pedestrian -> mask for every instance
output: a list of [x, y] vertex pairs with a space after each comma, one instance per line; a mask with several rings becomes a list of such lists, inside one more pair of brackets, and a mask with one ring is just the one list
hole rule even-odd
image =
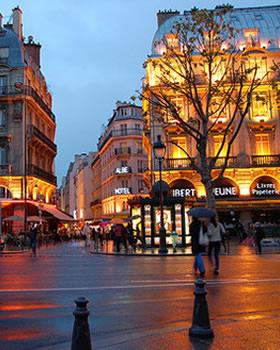
[[225, 233], [225, 229], [223, 225], [217, 220], [216, 216], [210, 217], [210, 221], [208, 225], [208, 232], [209, 240], [208, 255], [211, 265], [212, 263], [212, 252], [214, 249], [215, 263], [215, 268], [214, 272], [217, 276], [219, 274], [220, 266], [220, 261], [219, 257], [220, 253], [222, 238], [222, 237]]
[[38, 224], [36, 223], [35, 223], [31, 226], [30, 237], [30, 243], [32, 251], [32, 254], [35, 258], [36, 254], [37, 239], [38, 227], [37, 229]]
[[256, 251], [257, 253], [262, 254], [262, 249], [261, 242], [264, 237], [265, 239], [265, 235], [260, 222], [256, 222], [255, 225], [255, 241], [257, 250]]
[[129, 222], [126, 229], [127, 233], [127, 235], [128, 241], [130, 245], [134, 252], [136, 251], [136, 242], [137, 240], [135, 236], [134, 238], [134, 232], [133, 227], [131, 222]]
[[117, 224], [115, 228], [115, 234], [116, 244], [116, 248], [117, 252], [120, 252], [120, 247], [121, 243], [123, 243], [126, 251], [127, 252], [126, 234], [126, 231], [123, 225], [124, 224]]
[[84, 226], [83, 231], [83, 236], [85, 240], [85, 247], [89, 247], [90, 245], [90, 240], [91, 230], [87, 222]]
[[205, 246], [203, 246], [199, 244], [199, 240], [200, 230], [202, 229], [205, 234], [207, 231], [207, 229], [205, 225], [197, 218], [195, 217], [194, 216], [189, 228], [190, 229], [191, 241], [192, 253], [195, 257], [194, 262], [194, 269], [196, 273], [198, 269], [200, 273], [201, 278], [205, 276], [205, 269], [203, 259], [201, 253], [205, 252]]

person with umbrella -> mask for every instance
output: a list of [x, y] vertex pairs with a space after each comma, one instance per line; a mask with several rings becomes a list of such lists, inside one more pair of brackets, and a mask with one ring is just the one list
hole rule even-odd
[[192, 253], [195, 257], [194, 264], [194, 269], [196, 273], [198, 269], [200, 273], [201, 278], [205, 276], [205, 268], [202, 256], [201, 254], [205, 252], [205, 246], [204, 246], [199, 243], [199, 238], [201, 229], [206, 235], [207, 227], [195, 216], [194, 216], [189, 228], [190, 229], [191, 241]]

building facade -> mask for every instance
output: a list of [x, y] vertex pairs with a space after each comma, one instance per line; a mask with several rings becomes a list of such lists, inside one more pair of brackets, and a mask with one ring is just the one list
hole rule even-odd
[[137, 194], [142, 193], [147, 193], [147, 189], [143, 181], [143, 173], [147, 166], [147, 156], [143, 149], [143, 122], [142, 109], [134, 104], [117, 102], [115, 110], [98, 142], [98, 150], [92, 163], [92, 167], [94, 182], [92, 206], [95, 220], [100, 220], [106, 218], [111, 218], [115, 216], [124, 217], [129, 216], [129, 209], [128, 200]]
[[[22, 10], [17, 6], [13, 11], [11, 18], [7, 24], [2, 23], [2, 15], [0, 15], [0, 194], [2, 206], [3, 216], [12, 215], [22, 216], [23, 210], [22, 202], [29, 203], [26, 208], [39, 198], [42, 203], [51, 203], [55, 202], [56, 178], [54, 174], [54, 160], [57, 153], [57, 147], [54, 142], [56, 127], [55, 117], [52, 111], [52, 96], [48, 90], [46, 81], [40, 69], [40, 51], [41, 45], [35, 42], [31, 36], [24, 40], [22, 29]], [[23, 225], [19, 222], [18, 227]]]
[[[280, 85], [279, 74], [275, 73], [270, 79], [266, 79], [255, 91], [252, 98], [252, 105], [246, 116], [239, 133], [232, 147], [227, 168], [222, 179], [216, 182], [213, 189], [220, 217], [226, 222], [233, 217], [238, 218], [245, 224], [256, 220], [269, 221], [276, 221], [280, 210], [280, 145], [279, 141], [280, 133]], [[144, 116], [144, 143], [148, 156], [149, 170], [145, 172], [144, 178], [147, 185], [151, 188], [158, 176], [157, 163], [153, 156], [152, 147], [159, 133], [166, 144], [167, 150], [163, 165], [163, 179], [169, 186], [169, 197], [174, 200], [179, 199], [178, 203], [171, 206], [165, 205], [165, 211], [170, 223], [170, 229], [186, 230], [188, 217], [186, 213], [190, 207], [200, 202], [205, 203], [206, 192], [199, 175], [191, 166], [191, 162], [195, 160], [198, 155], [195, 145], [181, 128], [176, 126], [172, 120], [165, 120], [165, 129], [158, 121], [158, 112], [146, 98], [143, 106]], [[279, 31], [280, 21], [280, 6], [269, 6], [267, 7], [234, 9], [229, 18], [232, 24], [240, 30], [239, 46], [243, 51], [242, 56], [246, 62], [254, 61], [263, 73], [275, 62], [280, 62], [280, 35]], [[156, 77], [159, 71], [155, 71], [154, 60], [160, 60], [164, 52], [163, 41], [169, 38], [176, 23], [183, 19], [178, 11], [163, 11], [158, 13], [158, 28], [153, 39], [152, 52], [146, 63], [146, 79], [143, 86], [145, 91], [145, 84], [149, 85], [150, 90], [159, 88]], [[208, 151], [208, 157], [213, 157], [220, 146], [220, 136], [223, 132], [223, 122], [222, 117], [216, 125], [215, 131], [210, 136], [210, 145]], [[187, 99], [183, 96], [174, 95], [180, 105], [183, 117], [187, 120], [195, 115], [190, 109]], [[145, 217], [145, 225], [149, 228], [149, 232], [156, 232], [156, 221], [150, 205], [143, 210], [148, 213]], [[214, 179], [218, 176], [225, 160], [225, 156], [222, 151], [212, 174]], [[197, 85], [203, 96], [203, 81]]]

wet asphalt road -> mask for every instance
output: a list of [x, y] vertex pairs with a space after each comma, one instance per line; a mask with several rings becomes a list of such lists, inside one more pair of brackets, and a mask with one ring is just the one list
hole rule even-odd
[[74, 242], [41, 249], [35, 259], [28, 254], [0, 257], [1, 276], [0, 281], [0, 350], [15, 350], [52, 349], [59, 350], [70, 349], [73, 321], [74, 298], [85, 295], [89, 300], [91, 337], [94, 349], [162, 349], [193, 349], [197, 350], [216, 349], [230, 349], [275, 350], [280, 348], [280, 278], [279, 274], [280, 254], [265, 254], [261, 256], [249, 254], [245, 247], [239, 256], [223, 256], [220, 276], [215, 276], [207, 262], [207, 298], [212, 327], [216, 335], [212, 342], [202, 341], [190, 342], [187, 332], [191, 325], [193, 306], [193, 286], [192, 257], [123, 257], [90, 255], [84, 247]]

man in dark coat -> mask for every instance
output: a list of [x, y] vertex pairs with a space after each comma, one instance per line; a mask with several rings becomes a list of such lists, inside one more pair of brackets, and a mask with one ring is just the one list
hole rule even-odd
[[261, 242], [264, 237], [265, 239], [265, 235], [260, 222], [256, 222], [255, 225], [255, 239], [257, 248], [257, 252], [260, 254], [262, 254], [262, 249]]
[[30, 237], [30, 243], [32, 251], [33, 256], [36, 256], [37, 237], [38, 230], [37, 226], [39, 225], [36, 223], [34, 223], [31, 228]]
[[194, 264], [194, 269], [196, 273], [198, 268], [201, 277], [205, 277], [205, 269], [204, 264], [201, 253], [205, 252], [205, 247], [200, 245], [199, 242], [199, 236], [201, 227], [202, 225], [203, 231], [207, 232], [205, 231], [207, 230], [204, 226], [202, 222], [197, 219], [199, 218], [193, 217], [192, 223], [191, 223], [189, 228], [190, 228], [191, 241], [192, 253], [195, 257]]

